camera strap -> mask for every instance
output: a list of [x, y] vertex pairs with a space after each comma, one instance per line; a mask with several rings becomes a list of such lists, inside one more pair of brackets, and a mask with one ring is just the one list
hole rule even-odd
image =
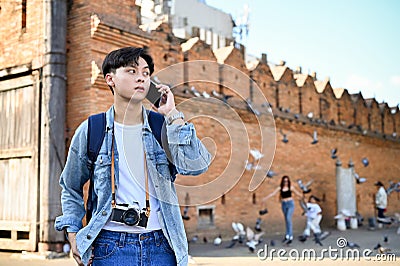
[[[115, 186], [115, 174], [114, 149], [114, 143], [115, 139], [114, 136], [114, 132], [112, 135], [112, 142], [111, 149], [112, 153], [111, 166], [111, 181], [112, 199], [111, 204], [113, 209], [116, 205]], [[144, 168], [145, 178], [146, 208], [146, 216], [149, 217], [150, 215], [150, 208], [149, 191], [148, 176], [148, 172], [145, 151], [144, 154]]]

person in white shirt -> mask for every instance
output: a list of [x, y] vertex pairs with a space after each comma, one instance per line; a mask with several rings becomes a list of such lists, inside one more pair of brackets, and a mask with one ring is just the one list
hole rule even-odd
[[387, 194], [383, 184], [381, 181], [379, 181], [375, 183], [375, 185], [378, 189], [375, 196], [375, 203], [378, 213], [378, 219], [377, 217], [378, 222], [383, 223], [390, 223], [390, 221], [386, 216], [385, 218], [384, 212], [386, 211], [387, 205]]
[[318, 203], [317, 202], [321, 201], [316, 197], [312, 195], [311, 195], [308, 201], [305, 205], [306, 209], [306, 213], [305, 214], [307, 217], [306, 227], [304, 231], [302, 236], [298, 237], [301, 242], [307, 241], [306, 240], [310, 237], [311, 231], [314, 233], [316, 243], [322, 245], [319, 239], [319, 237], [321, 234], [320, 222], [322, 218], [322, 210]]

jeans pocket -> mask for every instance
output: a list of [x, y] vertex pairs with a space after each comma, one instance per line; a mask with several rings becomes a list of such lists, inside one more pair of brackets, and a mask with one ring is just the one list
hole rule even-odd
[[117, 243], [111, 240], [105, 240], [99, 239], [101, 240], [96, 240], [93, 245], [94, 250], [93, 251], [94, 257], [93, 259], [97, 260], [104, 259], [111, 256], [117, 249]]

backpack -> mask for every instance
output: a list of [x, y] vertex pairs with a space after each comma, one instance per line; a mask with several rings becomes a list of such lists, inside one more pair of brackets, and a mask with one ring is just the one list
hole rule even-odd
[[[105, 136], [106, 130], [106, 115], [105, 112], [89, 116], [88, 121], [87, 150], [88, 157], [87, 166], [89, 170], [89, 187], [86, 211], [86, 220], [88, 224], [92, 216], [93, 206], [93, 197], [94, 183], [93, 179], [94, 171], [94, 166]], [[170, 158], [170, 155], [168, 147], [163, 147], [162, 143], [166, 143], [166, 129], [163, 125], [165, 120], [161, 114], [151, 111], [147, 110], [148, 118], [149, 125], [155, 138], [166, 153], [168, 158]], [[175, 166], [172, 162], [168, 161], [170, 165], [168, 165], [171, 175], [173, 181], [174, 181], [178, 172]]]

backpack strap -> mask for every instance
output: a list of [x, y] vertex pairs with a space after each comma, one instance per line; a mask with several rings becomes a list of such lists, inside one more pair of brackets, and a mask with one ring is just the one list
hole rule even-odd
[[177, 176], [178, 172], [175, 165], [168, 159], [171, 158], [170, 150], [167, 144], [165, 148], [162, 143], [168, 143], [167, 140], [167, 134], [166, 129], [165, 120], [164, 116], [158, 113], [154, 112], [150, 110], [147, 110], [148, 118], [149, 125], [153, 133], [153, 134], [162, 148], [163, 148], [166, 153], [168, 161], [168, 166], [171, 174], [172, 180], [173, 182], [176, 178], [176, 174]]
[[89, 187], [87, 204], [86, 213], [86, 220], [88, 224], [92, 216], [93, 206], [93, 196], [94, 184], [93, 180], [94, 170], [94, 165], [102, 145], [105, 136], [106, 128], [106, 118], [105, 113], [100, 113], [91, 116], [88, 118], [87, 149], [87, 153], [88, 157], [87, 166], [89, 170]]

